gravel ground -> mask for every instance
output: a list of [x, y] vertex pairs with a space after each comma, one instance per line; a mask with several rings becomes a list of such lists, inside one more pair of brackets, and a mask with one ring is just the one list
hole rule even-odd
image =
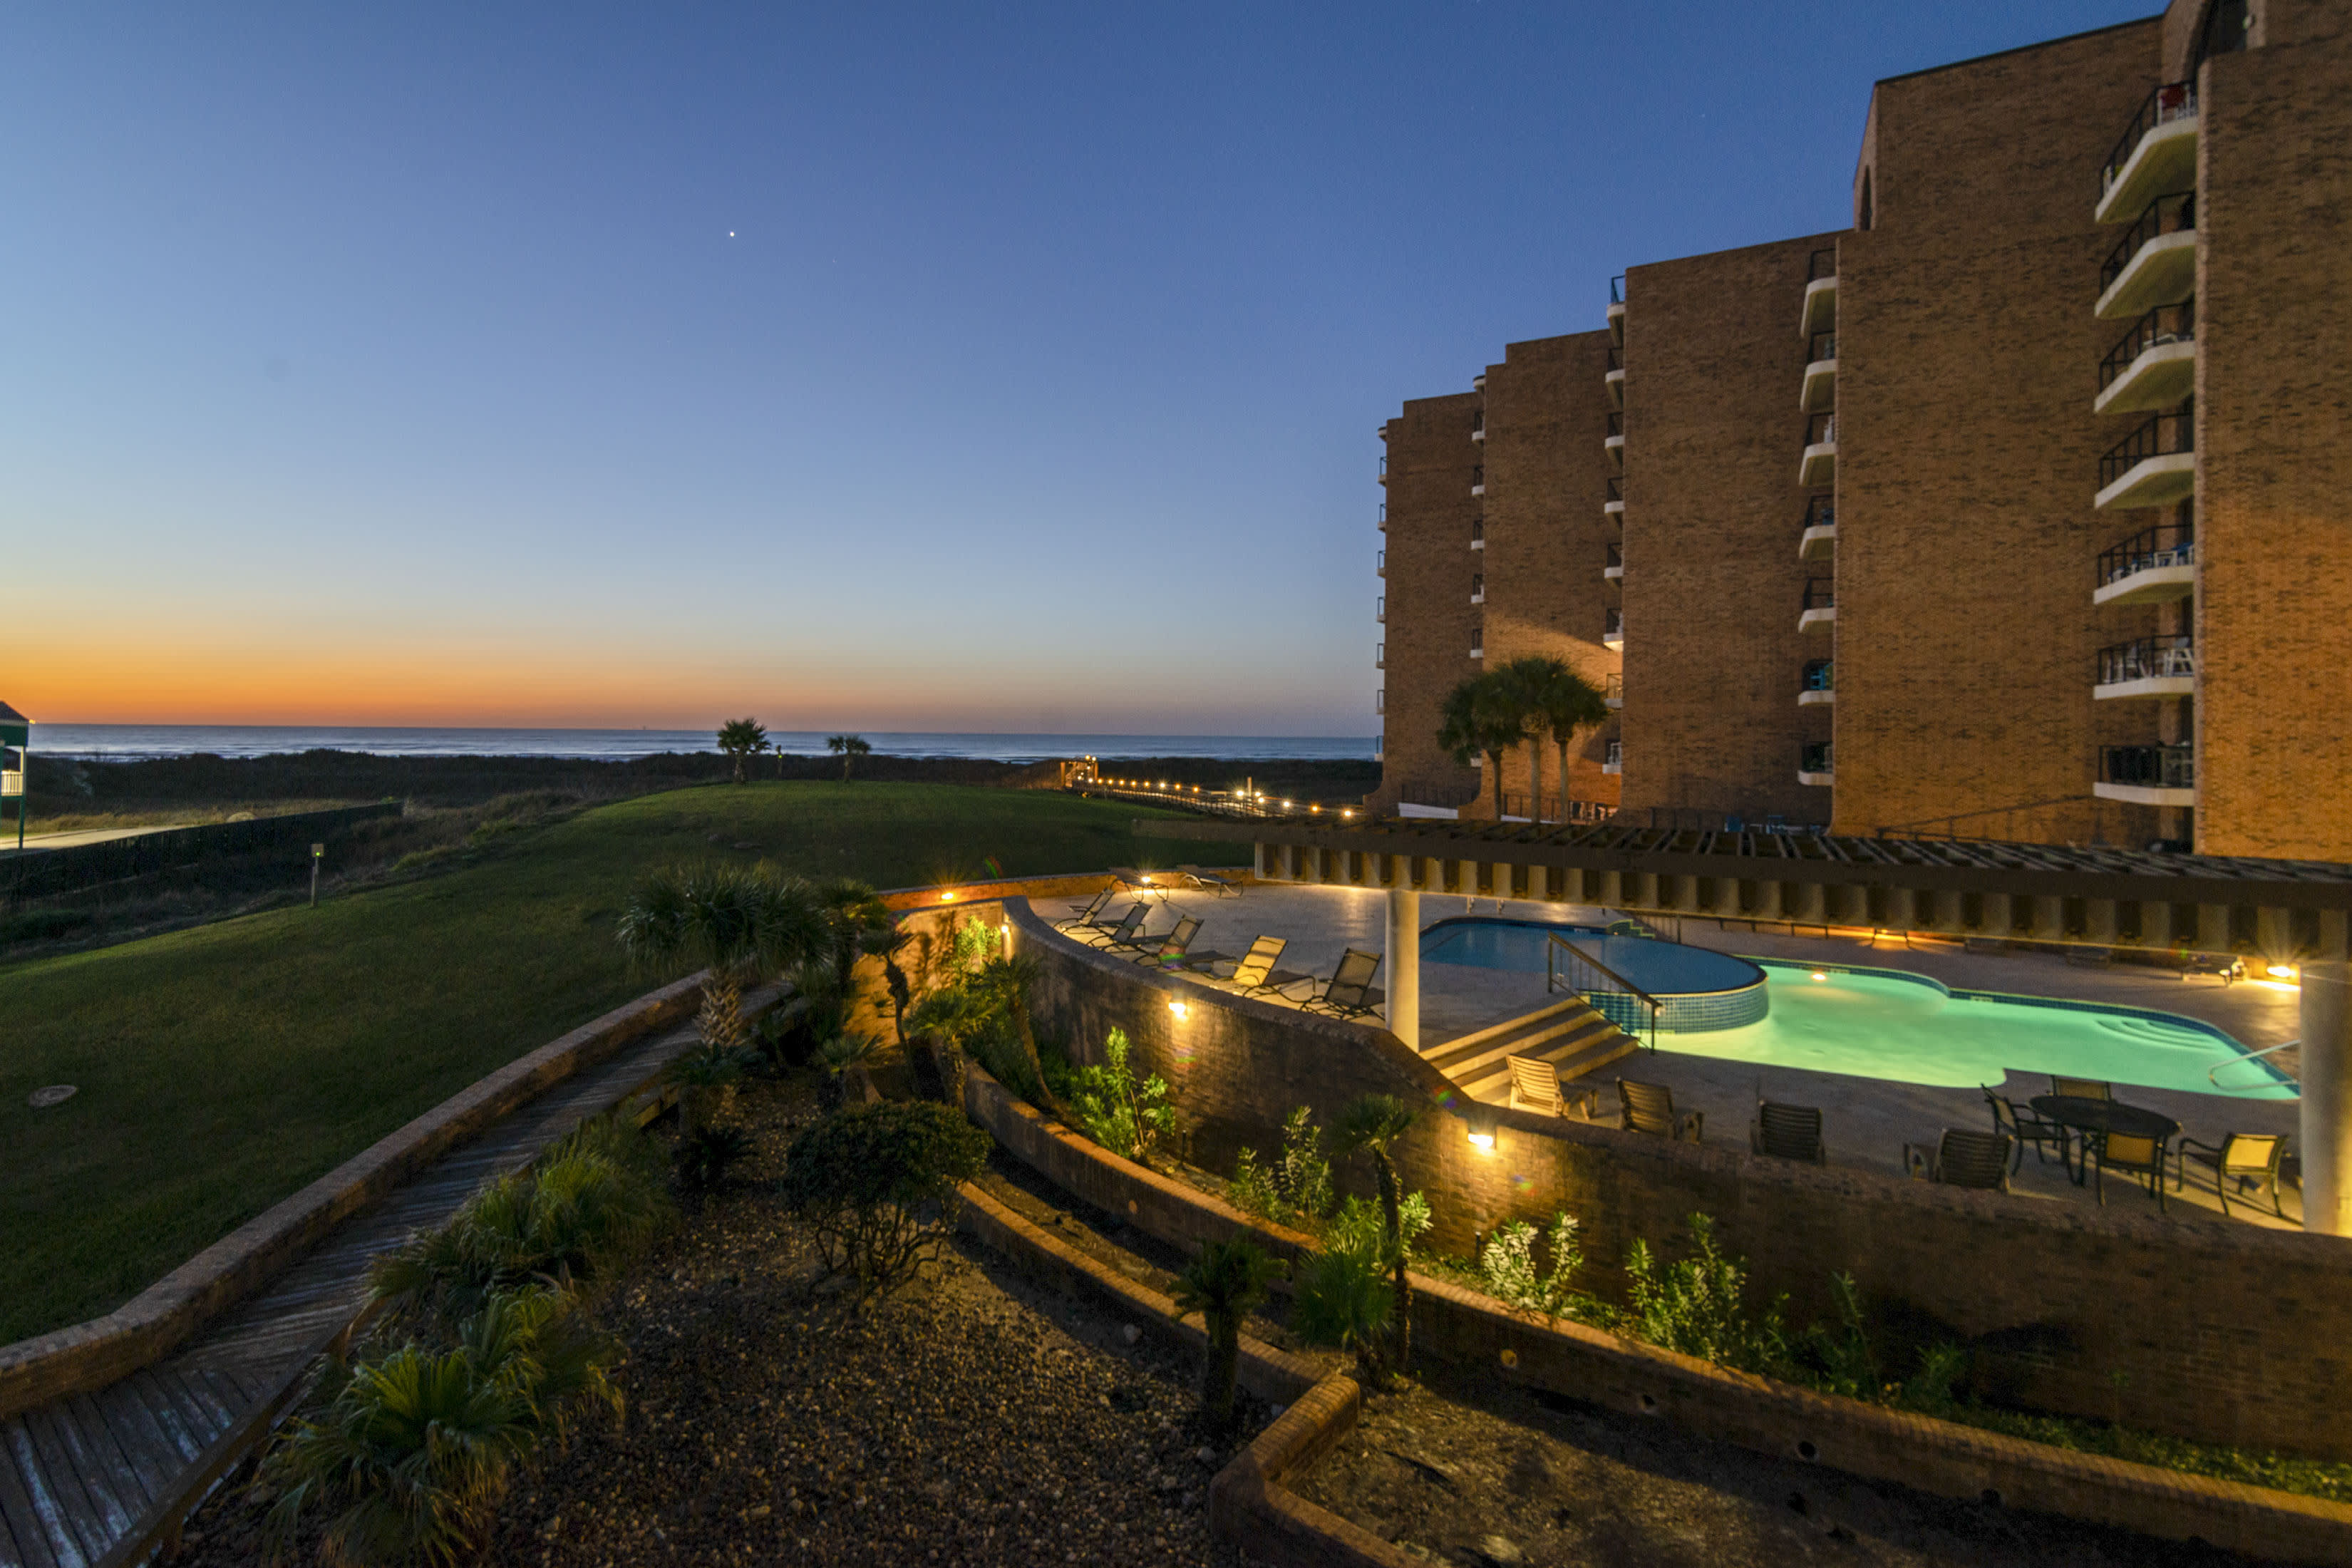
[[1432, 1561], [1465, 1564], [1591, 1565], [1610, 1568], [1702, 1564], [1714, 1568], [1779, 1568], [1782, 1564], [2080, 1568], [2129, 1564], [2158, 1568], [2251, 1568], [2245, 1557], [1994, 1508], [1958, 1503], [1687, 1436], [1666, 1427], [1485, 1380], [1433, 1378], [1424, 1385], [1368, 1399], [1365, 1421], [1327, 1458], [1289, 1483], [1299, 1494]]
[[[764, 1086], [742, 1096], [737, 1114], [760, 1135], [759, 1159], [739, 1189], [710, 1203], [603, 1299], [598, 1315], [629, 1347], [621, 1380], [630, 1404], [619, 1430], [596, 1430], [520, 1479], [502, 1508], [486, 1563], [591, 1568], [646, 1563], [1037, 1564], [1240, 1564], [1244, 1561], [1210, 1542], [1203, 1508], [1207, 1482], [1234, 1446], [1206, 1443], [1193, 1425], [1195, 1368], [1144, 1341], [1130, 1348], [1119, 1319], [1033, 1288], [992, 1255], [952, 1244], [913, 1287], [866, 1306], [824, 1285], [800, 1235], [765, 1189], [793, 1131], [814, 1114], [801, 1094]], [[239, 1488], [223, 1493], [194, 1523], [196, 1549], [184, 1560], [210, 1568], [257, 1561], [256, 1510]]]

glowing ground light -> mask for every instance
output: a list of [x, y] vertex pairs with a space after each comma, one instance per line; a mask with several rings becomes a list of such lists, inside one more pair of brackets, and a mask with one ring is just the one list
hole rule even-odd
[[1180, 1000], [1171, 1000], [1167, 1005], [1169, 1009], [1173, 1016], [1181, 1020], [1188, 1016], [1189, 1013], [1188, 1004]]
[[1496, 1138], [1493, 1133], [1473, 1131], [1468, 1136], [1468, 1142], [1482, 1152], [1492, 1153], [1496, 1143]]
[[954, 891], [942, 891], [940, 896], [940, 901], [945, 902], [952, 901], [955, 897]]
[[1813, 981], [1822, 982], [1827, 979], [1826, 972], [1812, 972], [1811, 977]]
[[2266, 973], [2273, 978], [2290, 979], [2294, 978], [2295, 971], [2292, 965], [2277, 964], [2267, 965]]

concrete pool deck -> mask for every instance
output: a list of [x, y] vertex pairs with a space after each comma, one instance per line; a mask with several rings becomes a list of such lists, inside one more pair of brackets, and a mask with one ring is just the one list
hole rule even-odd
[[[2214, 1024], [2253, 1049], [2294, 1039], [2298, 1030], [2297, 995], [2293, 986], [2192, 979], [2142, 966], [2083, 969], [2052, 954], [1907, 949], [1901, 943], [1785, 936], [1694, 918], [1664, 933], [1694, 945], [1761, 957], [1907, 970], [1958, 988], [2055, 997], [2175, 1013]], [[1850, 1075], [1768, 1068], [1661, 1049], [1600, 1070], [1591, 1080], [1602, 1090], [1604, 1119], [1615, 1114], [1612, 1083], [1620, 1075], [1671, 1088], [1678, 1109], [1703, 1111], [1709, 1142], [1744, 1146], [1757, 1096], [1821, 1108], [1830, 1163], [1900, 1175], [1904, 1143], [1934, 1144], [1944, 1127], [1985, 1130], [1991, 1124], [1982, 1093]], [[1345, 948], [1384, 951], [1387, 897], [1382, 889], [1252, 883], [1239, 898], [1179, 890], [1165, 902], [1203, 921], [1192, 950], [1238, 954], [1260, 933], [1287, 938], [1281, 969], [1327, 977]], [[1420, 967], [1422, 1045], [1426, 1055], [1454, 1038], [1545, 1005], [1545, 977], [1424, 960]], [[2295, 1100], [2262, 1100], [2130, 1087], [2117, 1097], [2176, 1119], [2187, 1136], [2217, 1145], [2229, 1131], [2295, 1133], [2299, 1110]], [[1592, 907], [1423, 893], [1423, 927], [1470, 912], [1544, 921], [1604, 924], [1610, 915]], [[2029, 1152], [2011, 1187], [2020, 1194], [2053, 1202], [2095, 1203], [2092, 1190], [2074, 1187], [2054, 1159], [2042, 1164]], [[2200, 1192], [2195, 1173], [2185, 1191], [2167, 1194], [2174, 1215], [2188, 1223], [2224, 1223], [2210, 1188]], [[2229, 1219], [2299, 1229], [2300, 1192], [2284, 1186], [2284, 1223], [2248, 1203], [2232, 1203]], [[2111, 1179], [2108, 1204], [2127, 1213], [2156, 1202], [2127, 1177]], [[2021, 1102], [2049, 1089], [2044, 1077], [2011, 1072], [2002, 1093]], [[1155, 911], [1149, 929], [1166, 930], [1174, 915]], [[2293, 1051], [2272, 1057], [2292, 1073]], [[1048, 904], [1038, 911], [1051, 920], [1065, 911]]]

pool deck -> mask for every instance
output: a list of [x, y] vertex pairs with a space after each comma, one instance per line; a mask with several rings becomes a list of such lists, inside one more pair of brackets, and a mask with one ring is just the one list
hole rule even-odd
[[[1855, 941], [1797, 937], [1690, 919], [1663, 932], [1690, 944], [1753, 956], [1906, 970], [1964, 989], [2063, 998], [2169, 1012], [2211, 1023], [2254, 1049], [2294, 1039], [2299, 1032], [2297, 992], [2275, 984], [2178, 978], [2169, 972], [2129, 965], [2086, 969], [2045, 953], [1906, 949], [1899, 940], [1866, 946]], [[1830, 1162], [1900, 1175], [1904, 1143], [1934, 1144], [1943, 1128], [1987, 1129], [1990, 1116], [1981, 1092], [1845, 1075], [1772, 1068], [1660, 1049], [1593, 1075], [1603, 1089], [1620, 1075], [1668, 1086], [1679, 1109], [1703, 1111], [1710, 1142], [1743, 1143], [1759, 1096], [1822, 1108]], [[1239, 953], [1260, 933], [1286, 937], [1282, 969], [1327, 977], [1344, 949], [1385, 950], [1386, 894], [1379, 889], [1251, 884], [1240, 898], [1178, 892], [1167, 902], [1203, 920], [1193, 950]], [[1532, 1010], [1547, 1001], [1543, 976], [1425, 961], [1421, 969], [1423, 1049]], [[2117, 1098], [2174, 1118], [2188, 1136], [2216, 1144], [2229, 1131], [2295, 1133], [2298, 1104], [2119, 1086]], [[1552, 922], [1605, 924], [1609, 914], [1590, 907], [1423, 894], [1420, 902], [1423, 926], [1471, 912]], [[2042, 1165], [2029, 1152], [2012, 1187], [2020, 1194], [2053, 1202], [2095, 1203], [2091, 1190], [2073, 1186], [2054, 1159]], [[2210, 1190], [2199, 1191], [2194, 1174], [2186, 1191], [2168, 1194], [2172, 1215], [2187, 1223], [2225, 1223]], [[2126, 1212], [2156, 1206], [2144, 1189], [2120, 1176], [2109, 1182], [2108, 1205]], [[2004, 1093], [2020, 1102], [2049, 1089], [2044, 1078], [2011, 1073]], [[2230, 1219], [2277, 1227], [2282, 1222], [2247, 1204], [2232, 1204]], [[2300, 1194], [2290, 1184], [2283, 1190], [2288, 1228], [2300, 1228]], [[2293, 1074], [2291, 1049], [2268, 1058]], [[1173, 916], [1155, 913], [1149, 929], [1166, 929]]]

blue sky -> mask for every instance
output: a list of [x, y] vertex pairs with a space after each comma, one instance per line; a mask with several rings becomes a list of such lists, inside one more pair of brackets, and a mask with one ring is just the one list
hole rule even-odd
[[1378, 425], [1405, 397], [1459, 389], [1509, 341], [1599, 326], [1609, 277], [1629, 264], [1840, 226], [1872, 79], [2149, 14], [2155, 6], [2060, 0], [2032, 11], [1974, 4], [1049, 6], [81, 6], [0, 12], [0, 697], [51, 721], [696, 724], [749, 710], [775, 726], [1370, 734]]

